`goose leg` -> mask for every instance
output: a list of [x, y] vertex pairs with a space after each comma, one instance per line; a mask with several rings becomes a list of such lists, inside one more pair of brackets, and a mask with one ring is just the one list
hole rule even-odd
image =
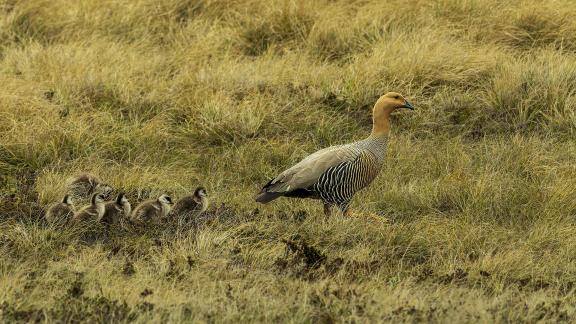
[[327, 219], [328, 218], [331, 216], [331, 205], [326, 203], [324, 203], [324, 213]]

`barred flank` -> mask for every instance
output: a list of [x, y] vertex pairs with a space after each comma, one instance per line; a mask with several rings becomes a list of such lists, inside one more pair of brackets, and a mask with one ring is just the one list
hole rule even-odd
[[376, 177], [380, 171], [383, 163], [386, 147], [386, 137], [370, 137], [365, 140], [357, 142], [352, 145], [348, 148], [356, 158], [350, 161], [345, 161], [327, 170], [318, 180], [313, 186], [313, 190], [317, 192], [322, 200], [326, 203], [339, 206], [342, 210], [346, 209], [355, 193], [369, 185]]

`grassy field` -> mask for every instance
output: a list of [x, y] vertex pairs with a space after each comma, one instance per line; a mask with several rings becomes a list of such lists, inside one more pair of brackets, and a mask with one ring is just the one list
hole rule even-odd
[[[418, 0], [402, 1], [128, 0], [0, 0], [0, 321], [83, 321], [322, 322], [574, 322], [576, 318], [576, 8], [574, 1]], [[352, 209], [383, 215], [382, 222], [337, 216], [325, 221], [319, 202], [281, 199], [263, 207], [252, 199], [269, 178], [319, 148], [364, 138], [371, 129], [371, 108], [377, 97], [388, 91], [402, 92], [417, 109], [395, 114], [385, 165], [379, 178], [353, 200]], [[203, 184], [211, 195], [210, 219], [196, 231], [189, 227], [116, 228], [106, 235], [98, 226], [55, 227], [43, 223], [41, 210], [64, 195], [66, 178], [83, 171], [97, 174], [117, 189], [126, 191], [132, 203], [166, 192], [178, 198]]]

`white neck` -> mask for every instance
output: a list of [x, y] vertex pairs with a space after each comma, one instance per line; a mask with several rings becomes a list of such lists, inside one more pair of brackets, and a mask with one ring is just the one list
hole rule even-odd
[[105, 209], [105, 205], [102, 201], [102, 203], [96, 203], [96, 208], [98, 216], [98, 218], [100, 218], [104, 215]]
[[202, 207], [200, 211], [201, 212], [203, 212], [207, 210], [209, 203], [207, 197], [203, 196], [202, 195], [201, 200]]
[[123, 208], [124, 213], [124, 217], [129, 218], [131, 213], [131, 204], [129, 202], [125, 202], [127, 203], [124, 203]]
[[171, 209], [171, 206], [167, 204], [163, 203], [161, 203], [162, 215], [162, 217], [167, 217]]

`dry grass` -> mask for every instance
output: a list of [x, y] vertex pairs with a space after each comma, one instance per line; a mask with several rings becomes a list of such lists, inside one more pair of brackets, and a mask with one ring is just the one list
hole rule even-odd
[[[333, 322], [426, 321], [443, 322], [573, 322], [576, 317], [576, 143], [576, 8], [572, 1], [520, 1], [470, 0], [407, 1], [191, 0], [186, 1], [0, 0], [0, 318], [4, 321], [74, 321]], [[396, 115], [384, 171], [374, 184], [355, 198], [353, 208], [386, 216], [387, 223], [337, 217], [326, 222], [315, 202], [280, 200], [266, 207], [255, 205], [252, 195], [274, 174], [318, 148], [364, 137], [370, 129], [370, 108], [377, 96], [391, 89], [406, 94], [418, 110]], [[211, 219], [199, 230], [173, 227], [115, 229], [106, 236], [98, 226], [61, 228], [43, 224], [42, 208], [64, 195], [66, 177], [81, 171], [94, 172], [136, 201], [165, 192], [178, 197], [204, 184], [212, 195]]]

